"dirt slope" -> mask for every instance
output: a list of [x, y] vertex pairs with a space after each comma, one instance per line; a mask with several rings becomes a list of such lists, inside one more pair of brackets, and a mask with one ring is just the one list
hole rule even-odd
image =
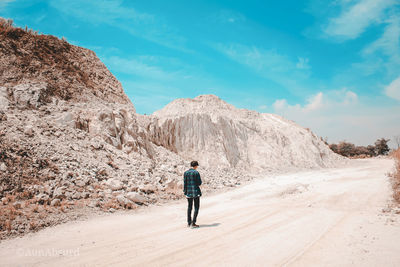
[[[388, 205], [391, 193], [386, 173], [391, 170], [393, 163], [390, 159], [370, 159], [368, 160], [353, 160], [349, 166], [342, 168], [318, 170], [295, 173], [272, 177], [265, 177], [245, 186], [217, 195], [203, 197], [198, 222], [200, 229], [190, 229], [185, 227], [185, 204], [184, 200], [171, 204], [147, 209], [127, 215], [116, 214], [81, 222], [68, 223], [17, 239], [1, 242], [0, 247], [0, 256], [2, 265], [33, 264], [48, 266], [62, 266], [82, 264], [105, 266], [115, 265], [154, 266], [268, 266], [276, 265], [285, 266], [345, 266], [349, 265], [364, 266], [394, 266], [400, 262], [400, 248], [396, 245], [400, 237], [400, 224], [395, 214], [381, 211]], [[41, 253], [54, 249], [71, 249], [72, 255], [56, 256], [29, 256], [35, 253]]]

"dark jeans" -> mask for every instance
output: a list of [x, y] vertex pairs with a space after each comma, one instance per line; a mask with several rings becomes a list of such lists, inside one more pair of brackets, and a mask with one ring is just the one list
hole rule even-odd
[[[199, 211], [200, 201], [200, 197], [196, 197], [194, 198], [187, 198], [188, 202], [187, 219], [188, 224], [194, 223], [195, 225], [197, 217]], [[191, 219], [191, 215], [193, 203], [194, 201], [194, 207], [195, 207], [194, 211], [193, 220]]]

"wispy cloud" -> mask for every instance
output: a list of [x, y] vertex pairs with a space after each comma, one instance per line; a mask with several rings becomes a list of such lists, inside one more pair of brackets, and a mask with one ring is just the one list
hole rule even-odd
[[[364, 44], [362, 48], [355, 55], [358, 57], [353, 57], [354, 62], [348, 64], [337, 70], [332, 79], [336, 86], [351, 86], [363, 87], [367, 93], [380, 90], [383, 94], [387, 94], [384, 84], [389, 83], [399, 76], [400, 64], [400, 21], [399, 2], [392, 0], [365, 0], [351, 1], [341, 0], [336, 2], [341, 6], [342, 11], [339, 16], [331, 17], [329, 20], [328, 26], [324, 28], [325, 32], [325, 36], [334, 41], [344, 41], [360, 37], [363, 33], [368, 31], [373, 40]], [[379, 25], [373, 31], [368, 29], [370, 25]]]
[[17, 0], [0, 0], [0, 11], [4, 10], [7, 6], [8, 4], [13, 2]]
[[350, 5], [354, 1], [343, 0], [341, 1], [342, 7], [342, 11], [338, 16], [330, 19], [327, 25], [324, 29], [324, 33], [328, 36], [337, 38], [340, 40], [346, 40], [358, 38], [371, 24], [377, 23], [381, 23], [386, 14], [385, 11], [392, 6], [396, 4], [396, 0], [359, 0], [356, 4]]
[[393, 16], [386, 20], [385, 21], [387, 24], [382, 35], [376, 40], [364, 48], [361, 53], [364, 58], [383, 58], [381, 63], [379, 67], [385, 66], [386, 72], [389, 73], [395, 71], [394, 75], [396, 75], [398, 70], [400, 66], [400, 18], [397, 16]]
[[176, 29], [168, 25], [168, 23], [161, 18], [151, 14], [140, 12], [135, 9], [123, 6], [121, 1], [101, 0], [103, 1], [88, 1], [66, 0], [51, 0], [50, 5], [61, 12], [96, 25], [101, 24], [107, 24], [124, 30], [133, 35], [166, 47], [188, 52], [190, 51], [186, 46], [186, 38], [180, 35]]
[[215, 44], [214, 48], [225, 55], [229, 58], [251, 69], [260, 75], [279, 84], [280, 84], [290, 90], [300, 87], [299, 84], [310, 76], [310, 67], [308, 59], [300, 57], [296, 59], [293, 59], [286, 55], [280, 53], [275, 49], [268, 50], [256, 47], [257, 46], [250, 46], [238, 44], [231, 44], [227, 45], [223, 44]]
[[387, 86], [386, 85], [385, 91], [386, 95], [392, 98], [400, 101], [400, 77], [398, 77], [398, 78], [394, 80]]
[[181, 71], [168, 71], [164, 69], [157, 65], [149, 63], [152, 60], [147, 57], [139, 56], [135, 58], [130, 59], [113, 56], [108, 58], [104, 58], [105, 63], [114, 71], [127, 74], [139, 76], [156, 80], [166, 81], [176, 79], [186, 75]]

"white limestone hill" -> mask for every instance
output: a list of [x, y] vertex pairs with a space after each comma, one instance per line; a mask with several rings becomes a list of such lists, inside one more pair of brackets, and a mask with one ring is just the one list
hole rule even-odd
[[222, 166], [261, 171], [267, 169], [287, 169], [292, 167], [307, 168], [332, 166], [342, 160], [340, 156], [331, 151], [327, 145], [317, 136], [313, 132], [275, 114], [259, 113], [255, 111], [237, 108], [213, 95], [202, 95], [192, 99], [177, 99], [170, 103], [162, 109], [152, 114], [153, 126], [149, 130], [155, 142], [176, 152], [184, 158], [189, 159], [198, 159], [203, 165], [212, 167]]

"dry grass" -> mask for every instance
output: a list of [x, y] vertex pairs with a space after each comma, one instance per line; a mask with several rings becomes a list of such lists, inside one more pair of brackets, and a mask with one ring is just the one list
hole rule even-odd
[[393, 192], [394, 190], [393, 196], [396, 202], [400, 204], [400, 149], [398, 149], [392, 153], [392, 156], [395, 160], [395, 171], [392, 175], [393, 181]]
[[[79, 96], [81, 92], [79, 88], [83, 86], [94, 90], [95, 85], [85, 70], [84, 71], [78, 62], [77, 54], [73, 52], [72, 45], [65, 41], [61, 40], [54, 36], [41, 34], [26, 28], [24, 29], [13, 26], [12, 20], [6, 20], [0, 17], [0, 54], [4, 61], [3, 64], [12, 68], [6, 73], [13, 73], [13, 76], [8, 76], [3, 73], [3, 82], [6, 86], [15, 84], [24, 79], [34, 80], [39, 76], [41, 81], [45, 79], [48, 85], [41, 93], [39, 103], [46, 103], [51, 102], [51, 97], [54, 96], [66, 100]], [[4, 55], [13, 55], [13, 57], [7, 57]], [[17, 65], [18, 69], [12, 69]]]

